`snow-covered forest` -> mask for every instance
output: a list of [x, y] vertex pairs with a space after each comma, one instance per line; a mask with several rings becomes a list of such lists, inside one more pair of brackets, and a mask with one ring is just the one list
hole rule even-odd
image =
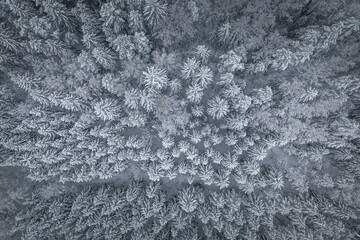
[[360, 239], [360, 0], [0, 0], [0, 239], [9, 240], [291, 240]]

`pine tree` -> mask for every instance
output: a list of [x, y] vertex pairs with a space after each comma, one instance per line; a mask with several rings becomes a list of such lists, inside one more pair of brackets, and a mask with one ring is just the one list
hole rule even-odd
[[195, 73], [200, 66], [199, 60], [198, 62], [195, 58], [188, 58], [184, 64], [184, 65], [181, 72], [183, 77], [186, 79], [188, 79], [194, 77]]
[[197, 72], [196, 72], [194, 77], [197, 82], [201, 87], [205, 88], [212, 82], [213, 74], [209, 68], [205, 66], [201, 66]]
[[143, 10], [144, 19], [148, 22], [154, 27], [156, 27], [159, 23], [162, 19], [163, 20], [166, 15], [167, 9], [167, 4], [162, 4], [157, 0], [146, 0], [145, 3], [144, 12]]
[[228, 114], [229, 110], [229, 106], [226, 100], [219, 97], [215, 97], [215, 99], [210, 100], [208, 110], [207, 110], [210, 116], [216, 119], [218, 119], [222, 118]]
[[104, 67], [106, 69], [111, 70], [115, 68], [116, 62], [115, 58], [116, 59], [115, 55], [110, 49], [103, 47], [96, 47], [92, 50], [92, 54], [98, 63]]
[[167, 78], [165, 69], [158, 68], [158, 67], [153, 66], [148, 68], [147, 67], [147, 71], [144, 71], [143, 74], [144, 75], [143, 84], [150, 89], [159, 90], [164, 89], [168, 82], [168, 76]]
[[94, 105], [94, 111], [96, 115], [97, 116], [105, 121], [108, 120], [113, 120], [117, 118], [119, 116], [120, 112], [121, 109], [119, 105], [116, 101], [108, 99], [103, 99]]
[[185, 187], [179, 194], [179, 202], [181, 209], [185, 211], [186, 213], [190, 213], [194, 211], [198, 206], [198, 201], [196, 197], [196, 193], [194, 188], [190, 187]]
[[202, 98], [204, 93], [203, 94], [203, 89], [200, 85], [196, 84], [189, 86], [189, 88], [187, 90], [187, 98], [191, 101], [195, 103], [196, 103], [200, 102]]

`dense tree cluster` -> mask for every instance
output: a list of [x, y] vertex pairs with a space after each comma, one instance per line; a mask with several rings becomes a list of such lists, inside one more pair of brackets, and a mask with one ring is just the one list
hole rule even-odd
[[[360, 5], [357, 0], [190, 0], [3, 0], [0, 5], [0, 165], [17, 173], [12, 177], [6, 173], [2, 178], [20, 182], [3, 188], [0, 217], [13, 227], [6, 237], [16, 239], [294, 239], [360, 239], [360, 150], [360, 78], [359, 73]], [[27, 176], [27, 180], [21, 179], [20, 173]]]
[[340, 202], [334, 202], [324, 196], [320, 196], [312, 192], [302, 195], [296, 195], [292, 194], [279, 198], [279, 192], [265, 191], [258, 195], [252, 194], [246, 195], [233, 190], [211, 191], [206, 193], [200, 186], [185, 186], [178, 190], [177, 196], [171, 197], [156, 183], [146, 184], [134, 180], [126, 187], [117, 187], [110, 185], [94, 186], [76, 193], [61, 194], [55, 197], [44, 199], [36, 192], [26, 202], [23, 210], [17, 214], [15, 231], [22, 231], [24, 239], [156, 239], [198, 239], [203, 235], [208, 239], [253, 239], [257, 236], [270, 239], [313, 239], [340, 238], [349, 239], [353, 236], [348, 229], [354, 227], [354, 221], [357, 217], [353, 210]]

